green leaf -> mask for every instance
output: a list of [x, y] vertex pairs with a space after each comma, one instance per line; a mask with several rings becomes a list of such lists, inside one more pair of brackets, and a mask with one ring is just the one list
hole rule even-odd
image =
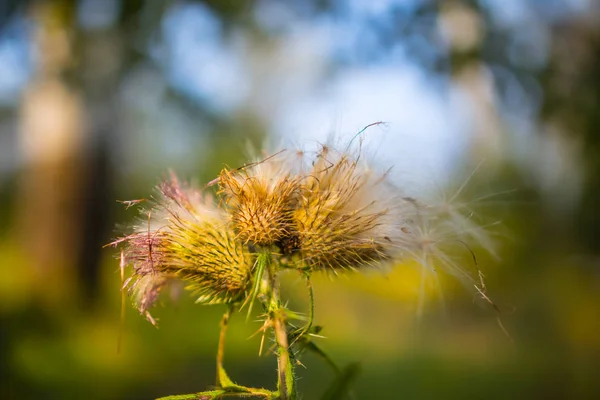
[[250, 318], [254, 302], [259, 292], [263, 274], [268, 265], [270, 258], [270, 254], [259, 253], [256, 260], [256, 270], [254, 274], [254, 280], [252, 289], [250, 294], [248, 311], [246, 320], [248, 321]]

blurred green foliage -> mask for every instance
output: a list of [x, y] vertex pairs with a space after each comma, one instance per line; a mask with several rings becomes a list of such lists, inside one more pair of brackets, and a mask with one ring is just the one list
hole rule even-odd
[[[576, 141], [581, 165], [581, 195], [570, 208], [555, 205], [562, 192], [545, 192], [509, 155], [494, 169], [474, 176], [464, 197], [515, 189], [480, 211], [489, 221], [502, 220], [498, 262], [474, 249], [485, 272], [488, 292], [500, 309], [502, 320], [513, 340], [503, 334], [493, 308], [451, 279], [442, 278], [443, 300], [437, 290], [428, 291], [423, 317], [417, 320], [418, 272], [408, 264], [385, 274], [352, 275], [333, 280], [323, 275], [315, 283], [317, 324], [326, 326], [320, 344], [341, 365], [361, 364], [353, 390], [356, 398], [396, 399], [400, 398], [579, 399], [600, 397], [600, 382], [597, 377], [600, 360], [600, 279], [597, 231], [600, 221], [600, 156], [598, 131], [600, 110], [600, 16], [592, 1], [587, 12], [555, 19], [539, 14], [539, 24], [549, 31], [549, 56], [539, 68], [525, 68], [505, 51], [511, 31], [494, 23], [494, 10], [484, 1], [455, 2], [475, 11], [485, 29], [479, 46], [468, 51], [443, 47], [434, 60], [417, 46], [411, 56], [435, 79], [451, 81], [473, 62], [504, 67], [526, 82], [535, 81], [542, 94], [540, 111], [533, 117], [540, 128], [535, 132], [543, 142], [548, 134], [546, 123], [560, 127], [560, 134]], [[120, 321], [120, 279], [114, 250], [100, 248], [121, 232], [112, 227], [133, 221], [137, 212], [120, 207], [114, 200], [148, 197], [152, 186], [169, 167], [181, 167], [201, 183], [211, 180], [224, 165], [242, 165], [247, 140], [258, 147], [267, 137], [264, 122], [249, 112], [219, 114], [173, 89], [166, 90], [163, 110], [176, 110], [198, 130], [185, 152], [200, 155], [182, 167], [151, 137], [127, 139], [127, 124], [157, 123], [144, 113], [122, 116], [115, 99], [126, 75], [139, 73], [142, 63], [156, 76], [162, 73], [139, 43], [151, 42], [166, 11], [177, 2], [117, 0], [118, 18], [100, 30], [90, 30], [76, 23], [79, 1], [49, 2], [64, 11], [63, 27], [75, 44], [70, 65], [61, 78], [80, 95], [95, 139], [78, 165], [86, 173], [73, 195], [82, 209], [76, 216], [78, 243], [53, 243], [52, 231], [46, 237], [51, 245], [72, 250], [72, 265], [40, 271], [39, 256], [30, 247], [33, 235], [19, 224], [23, 215], [37, 211], [25, 209], [20, 192], [31, 171], [19, 163], [0, 184], [0, 397], [8, 399], [146, 399], [176, 393], [188, 393], [207, 388], [215, 382], [214, 359], [222, 307], [198, 307], [186, 296], [158, 307], [159, 329], [153, 328], [131, 308], [124, 322]], [[232, 379], [255, 386], [274, 387], [274, 358], [258, 356], [260, 323], [247, 323], [238, 314], [230, 326], [226, 364]], [[416, 12], [401, 30], [370, 26], [372, 36], [385, 45], [406, 39], [408, 32], [418, 32], [429, 41], [446, 3], [439, 1], [415, 1]], [[260, 30], [248, 16], [259, 2], [205, 2], [231, 32], [237, 29], [267, 42], [278, 33]], [[302, 359], [300, 391], [305, 399], [318, 399], [335, 379], [332, 372], [316, 356]], [[28, 14], [40, 2], [11, 0], [0, 11], [0, 25]], [[118, 57], [113, 68], [102, 72], [85, 54], [107, 44]], [[334, 1], [308, 1], [302, 11], [307, 19], [338, 11], [341, 3]], [[301, 277], [290, 276], [286, 284], [293, 308], [306, 309]], [[18, 101], [1, 109], [7, 121], [20, 119]], [[56, 185], [63, 183], [63, 172], [57, 172]], [[502, 81], [496, 81], [499, 98], [503, 92]], [[46, 220], [40, 217], [38, 225], [41, 231]], [[473, 263], [468, 253], [462, 262]], [[122, 333], [122, 350], [116, 351]], [[33, 15], [31, 24], [42, 23]]]

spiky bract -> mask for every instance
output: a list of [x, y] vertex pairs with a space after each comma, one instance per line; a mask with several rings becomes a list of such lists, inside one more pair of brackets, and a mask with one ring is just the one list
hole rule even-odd
[[355, 159], [346, 154], [337, 154], [325, 146], [316, 157], [312, 171], [304, 180], [301, 188], [300, 203], [294, 214], [295, 227], [297, 231], [302, 264], [310, 269], [327, 269], [331, 270], [354, 269], [376, 264], [390, 257], [388, 249], [391, 240], [386, 229], [393, 230], [392, 226], [386, 226], [390, 209], [386, 205], [386, 199], [378, 199], [374, 197], [380, 189], [381, 180], [375, 178], [373, 173]]
[[235, 234], [229, 225], [226, 213], [215, 206], [211, 198], [185, 187], [181, 187], [174, 177], [170, 180], [159, 185], [159, 197], [155, 202], [155, 207], [148, 212], [148, 225], [140, 224], [132, 234], [115, 242], [125, 242], [124, 261], [134, 266], [134, 274], [131, 286], [138, 309], [153, 322], [147, 311], [155, 301], [161, 289], [169, 278], [179, 278], [188, 284], [187, 288], [198, 296], [198, 302], [207, 303], [229, 303], [238, 299], [245, 293], [251, 280], [252, 256], [242, 244], [236, 240]]
[[293, 175], [287, 168], [286, 162], [276, 157], [236, 170], [223, 169], [219, 177], [220, 191], [231, 214], [231, 220], [240, 240], [244, 242], [263, 246], [274, 245], [290, 234], [291, 215], [296, 202], [296, 194], [299, 186], [300, 178]]

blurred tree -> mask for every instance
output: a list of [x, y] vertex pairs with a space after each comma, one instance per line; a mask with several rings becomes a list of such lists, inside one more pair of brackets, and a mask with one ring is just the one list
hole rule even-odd
[[38, 3], [32, 12], [37, 22], [35, 40], [37, 57], [36, 75], [23, 98], [21, 108], [21, 149], [25, 163], [22, 174], [19, 200], [20, 233], [36, 277], [40, 288], [37, 293], [51, 297], [45, 299], [50, 307], [63, 307], [68, 304], [75, 288], [71, 273], [75, 264], [74, 251], [80, 247], [80, 238], [79, 234], [81, 205], [79, 198], [83, 178], [81, 153], [84, 143], [83, 108], [80, 96], [65, 84], [64, 75], [73, 65], [72, 51], [69, 34], [73, 19], [72, 3]]
[[541, 117], [551, 127], [574, 140], [581, 155], [584, 177], [581, 195], [581, 205], [578, 209], [574, 228], [576, 235], [572, 240], [585, 246], [585, 250], [597, 255], [600, 251], [597, 235], [600, 224], [600, 152], [600, 136], [598, 132], [600, 120], [600, 8], [596, 3], [595, 11], [569, 20], [557, 23], [552, 32], [550, 60], [538, 78], [544, 90], [544, 100]]

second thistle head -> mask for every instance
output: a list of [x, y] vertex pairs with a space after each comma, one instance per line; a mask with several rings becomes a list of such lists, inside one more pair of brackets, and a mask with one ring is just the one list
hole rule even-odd
[[394, 195], [386, 188], [383, 175], [378, 175], [366, 165], [361, 163], [359, 155], [354, 156], [347, 153], [339, 153], [324, 145], [314, 161], [312, 170], [303, 181], [301, 188], [300, 204], [294, 212], [294, 226], [297, 233], [302, 264], [309, 269], [322, 269], [336, 272], [345, 269], [354, 269], [378, 264], [391, 258], [393, 254], [395, 238], [402, 232], [399, 228], [402, 217], [392, 205]]
[[293, 210], [297, 202], [297, 195], [300, 182], [300, 178], [291, 172], [288, 163], [283, 158], [284, 154], [279, 153], [274, 156], [265, 160], [235, 170], [223, 169], [219, 178], [220, 191], [230, 211], [234, 229], [242, 242], [263, 246], [268, 246], [277, 244], [290, 234]]

